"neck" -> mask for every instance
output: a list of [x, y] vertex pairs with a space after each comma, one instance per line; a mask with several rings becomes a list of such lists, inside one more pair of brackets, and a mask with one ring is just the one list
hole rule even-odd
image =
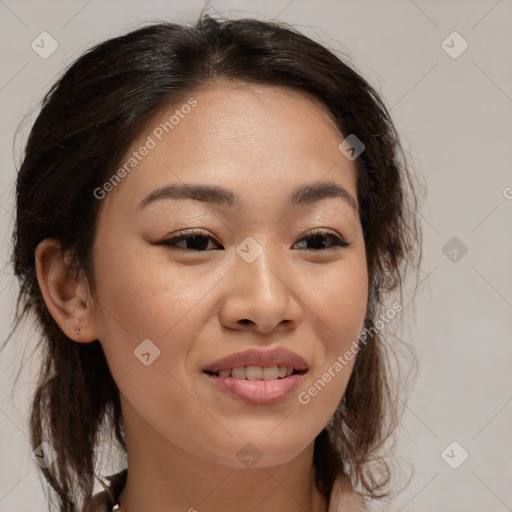
[[288, 512], [327, 512], [327, 502], [315, 486], [315, 470], [313, 464], [313, 442], [297, 456], [284, 464], [258, 468], [257, 464], [250, 468], [229, 467], [204, 458], [197, 458], [174, 445], [154, 431], [132, 428], [125, 424], [125, 429], [128, 459], [128, 473], [126, 485], [119, 497], [119, 512], [150, 510], [154, 512], [215, 512], [219, 510], [238, 510], [249, 509], [253, 512], [266, 512], [270, 510], [284, 510]]

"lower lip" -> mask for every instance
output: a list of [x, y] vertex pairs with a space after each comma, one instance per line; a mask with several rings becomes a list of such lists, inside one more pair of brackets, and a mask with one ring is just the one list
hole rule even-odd
[[293, 393], [299, 384], [305, 374], [294, 374], [287, 377], [275, 380], [245, 380], [228, 377], [222, 377], [214, 375], [205, 374], [211, 381], [222, 390], [237, 397], [243, 401], [254, 404], [270, 404], [278, 402]]

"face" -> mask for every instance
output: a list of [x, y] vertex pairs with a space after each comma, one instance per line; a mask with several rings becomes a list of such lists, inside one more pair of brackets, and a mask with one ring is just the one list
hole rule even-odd
[[[356, 167], [337, 149], [343, 138], [321, 104], [302, 93], [273, 87], [221, 82], [190, 94], [180, 104], [159, 111], [133, 145], [122, 164], [129, 170], [102, 199], [93, 256], [97, 295], [93, 307], [94, 323], [114, 378], [120, 390], [125, 425], [201, 459], [233, 467], [245, 464], [236, 453], [250, 442], [258, 449], [260, 467], [284, 463], [309, 448], [336, 410], [347, 384], [355, 359], [344, 357], [347, 351], [355, 353], [354, 343], [362, 329], [366, 310], [368, 282], [363, 235], [357, 210]], [[203, 185], [189, 198], [182, 185]], [[173, 185], [172, 191], [152, 193]], [[324, 185], [323, 193], [310, 188]]]

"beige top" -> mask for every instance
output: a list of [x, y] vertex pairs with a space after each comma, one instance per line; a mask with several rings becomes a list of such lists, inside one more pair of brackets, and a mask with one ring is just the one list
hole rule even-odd
[[[127, 471], [126, 469], [108, 478], [109, 482], [108, 489], [100, 492], [93, 496], [92, 500], [88, 503], [83, 512], [110, 512], [118, 497], [126, 484]], [[350, 496], [342, 492], [341, 479], [339, 478], [335, 481], [331, 497], [328, 512], [367, 512], [368, 510], [362, 497], [354, 493]]]

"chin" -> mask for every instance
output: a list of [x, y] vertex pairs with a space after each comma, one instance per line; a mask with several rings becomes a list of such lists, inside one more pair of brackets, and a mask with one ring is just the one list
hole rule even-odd
[[238, 436], [234, 435], [217, 451], [209, 453], [208, 458], [211, 462], [235, 469], [246, 468], [266, 468], [273, 467], [285, 464], [297, 457], [314, 442], [314, 440], [302, 439], [295, 439], [290, 437], [289, 432], [283, 431], [283, 435], [279, 435], [269, 434], [266, 430], [259, 435], [250, 435]]

